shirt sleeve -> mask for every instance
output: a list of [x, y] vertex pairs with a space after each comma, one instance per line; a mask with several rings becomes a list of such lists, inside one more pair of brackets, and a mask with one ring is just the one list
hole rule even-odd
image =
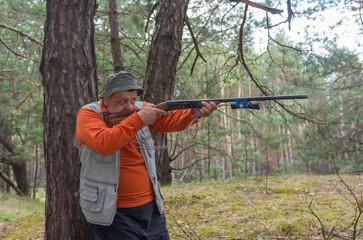
[[95, 111], [90, 109], [84, 108], [79, 111], [77, 118], [77, 123], [76, 136], [79, 141], [81, 145], [85, 144], [93, 150], [99, 154], [104, 155], [109, 155], [127, 145], [130, 141], [134, 139], [137, 133], [145, 124], [137, 113], [134, 113], [120, 123], [116, 125], [111, 128], [108, 128], [104, 120], [99, 113]]
[[199, 118], [195, 119], [193, 115], [192, 109], [185, 109], [181, 110], [177, 110], [169, 111], [167, 116], [162, 116], [158, 118], [158, 119], [150, 128], [151, 131], [157, 133], [165, 133], [172, 132], [181, 131], [185, 130], [188, 125], [192, 122], [194, 124], [198, 122]]

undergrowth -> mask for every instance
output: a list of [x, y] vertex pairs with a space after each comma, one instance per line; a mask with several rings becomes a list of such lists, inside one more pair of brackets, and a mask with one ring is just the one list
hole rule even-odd
[[[341, 189], [338, 176], [301, 176], [282, 176], [266, 178], [262, 177], [206, 182], [163, 187], [162, 191], [164, 198], [166, 216], [171, 239], [279, 239], [324, 239], [322, 231], [322, 223], [325, 229], [333, 229], [346, 239], [350, 239], [351, 233], [350, 225], [356, 213], [348, 192]], [[14, 196], [0, 195], [0, 239], [44, 239], [44, 203]], [[358, 176], [344, 176], [346, 182], [358, 196], [362, 196], [363, 179]], [[361, 218], [358, 226], [363, 226]], [[355, 239], [363, 239], [361, 234]]]
[[0, 192], [0, 239], [23, 239], [42, 238], [44, 235], [44, 199], [32, 199], [28, 197], [22, 197], [12, 194], [4, 193]]

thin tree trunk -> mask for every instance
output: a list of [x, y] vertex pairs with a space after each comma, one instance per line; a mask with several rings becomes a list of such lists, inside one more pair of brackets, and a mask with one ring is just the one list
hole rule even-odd
[[111, 51], [113, 60], [113, 64], [114, 72], [117, 73], [123, 70], [124, 70], [121, 55], [121, 51], [119, 33], [118, 19], [117, 6], [116, 0], [109, 0], [109, 13], [110, 33]]
[[[219, 81], [220, 95], [221, 97], [225, 97], [225, 89], [223, 85], [223, 81], [222, 77], [220, 60], [218, 58], [217, 60], [217, 65], [216, 67], [220, 70], [218, 71], [219, 75]], [[221, 141], [223, 149], [226, 153], [229, 153], [228, 148], [229, 150], [229, 137], [226, 133], [225, 136], [221, 136]], [[223, 156], [221, 156], [220, 159], [221, 162], [220, 163], [222, 166], [222, 179], [225, 180], [226, 178], [226, 170], [227, 172], [226, 166], [227, 168], [226, 158]], [[228, 131], [227, 115], [223, 115], [223, 128], [226, 130], [224, 131]]]
[[38, 180], [39, 164], [39, 159], [38, 144], [36, 144], [35, 147], [36, 154], [35, 159], [35, 163], [34, 178], [33, 185], [34, 183], [33, 190], [33, 199], [37, 198], [36, 197], [36, 191], [38, 187]]
[[292, 167], [293, 163], [293, 156], [291, 155], [293, 155], [292, 151], [293, 153], [292, 144], [291, 133], [289, 129], [287, 129], [288, 145], [288, 155], [289, 167]]
[[88, 239], [88, 233], [83, 215], [79, 206], [79, 199], [73, 194], [79, 190], [79, 179], [80, 163], [77, 149], [72, 145], [75, 131], [76, 116], [80, 107], [97, 99], [97, 82], [94, 41], [94, 25], [93, 21], [96, 9], [96, 1], [81, 0], [77, 1], [47, 0], [47, 11], [44, 32], [44, 46], [40, 69], [44, 91], [44, 110], [43, 114], [44, 130], [44, 155], [46, 167], [46, 204], [45, 239]]
[[[232, 137], [234, 134], [234, 132], [232, 126], [231, 119], [229, 118], [226, 119], [227, 123], [226, 128], [229, 130], [227, 131], [231, 130], [231, 134], [226, 134], [227, 149], [227, 153], [229, 156], [233, 157], [233, 146]], [[228, 177], [230, 180], [233, 176], [233, 168], [232, 163], [231, 161], [227, 159], [227, 169]], [[226, 97], [231, 97], [230, 90], [229, 86], [227, 89], [227, 96], [223, 96]], [[231, 109], [227, 109], [228, 114], [231, 114]]]

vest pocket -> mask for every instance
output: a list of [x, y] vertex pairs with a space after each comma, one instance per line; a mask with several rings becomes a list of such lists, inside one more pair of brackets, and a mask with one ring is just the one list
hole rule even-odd
[[105, 197], [106, 193], [105, 186], [102, 184], [92, 182], [84, 180], [81, 179], [80, 190], [80, 204], [83, 209], [93, 212], [100, 212], [102, 209], [104, 205]]
[[107, 184], [99, 182], [84, 179], [80, 178], [79, 202], [83, 213], [86, 219], [89, 223], [97, 224], [107, 226], [112, 224], [116, 212], [117, 192], [115, 184]]

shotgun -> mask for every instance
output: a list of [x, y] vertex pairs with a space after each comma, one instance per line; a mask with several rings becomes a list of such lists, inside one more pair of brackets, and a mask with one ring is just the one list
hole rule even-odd
[[[202, 106], [201, 101], [209, 102], [213, 102], [217, 105], [221, 103], [231, 103], [230, 105], [232, 109], [253, 109], [257, 110], [260, 109], [260, 105], [259, 101], [283, 100], [296, 99], [307, 99], [309, 95], [281, 95], [279, 96], [264, 96], [252, 97], [232, 98], [206, 99], [184, 100], [168, 100], [157, 105], [156, 108], [168, 111], [182, 109], [201, 108]], [[112, 127], [118, 124], [123, 120], [138, 110], [133, 111], [126, 111], [118, 113], [108, 114], [110, 115], [105, 116], [105, 121], [108, 127]]]

